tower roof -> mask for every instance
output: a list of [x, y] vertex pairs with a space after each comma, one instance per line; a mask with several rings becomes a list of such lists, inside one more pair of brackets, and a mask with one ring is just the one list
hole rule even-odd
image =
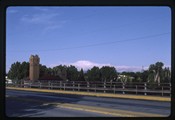
[[31, 54], [30, 59], [33, 58], [38, 58], [40, 57], [36, 54], [37, 55], [32, 55]]

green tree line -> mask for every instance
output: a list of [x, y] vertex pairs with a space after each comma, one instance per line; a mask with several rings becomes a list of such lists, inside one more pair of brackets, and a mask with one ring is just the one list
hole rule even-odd
[[[74, 66], [72, 65], [69, 66], [63, 65], [56, 66], [52, 68], [49, 68], [44, 65], [40, 64], [39, 66], [40, 68], [40, 72], [39, 79], [47, 79], [45, 78], [53, 79], [51, 78], [55, 79], [56, 78], [60, 80], [75, 81], [92, 81], [111, 82], [113, 81], [118, 82], [139, 82], [158, 83], [169, 83], [171, 79], [171, 73], [169, 68], [168, 67], [164, 67], [164, 64], [161, 62], [156, 62], [155, 64], [151, 64], [148, 69], [140, 72], [127, 72], [125, 71], [120, 73], [118, 72], [117, 71], [115, 67], [108, 66], [104, 66], [100, 68], [96, 66], [84, 72], [83, 69], [79, 70]], [[13, 63], [7, 75], [10, 79], [14, 80], [29, 79], [29, 62], [23, 62], [21, 63], [17, 61], [18, 62]]]

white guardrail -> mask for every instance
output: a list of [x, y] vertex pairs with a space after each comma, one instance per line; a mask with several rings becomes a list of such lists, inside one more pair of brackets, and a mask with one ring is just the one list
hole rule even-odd
[[24, 87], [46, 89], [55, 89], [62, 90], [77, 91], [96, 92], [110, 93], [117, 94], [115, 93], [126, 94], [132, 94], [147, 95], [166, 96], [171, 96], [171, 83], [162, 83], [158, 85], [158, 84], [140, 83], [130, 83], [112, 82], [99, 82], [95, 81], [91, 82], [79, 81], [53, 81], [55, 80], [50, 81], [44, 80], [40, 80], [42, 81], [36, 81], [34, 82], [30, 81], [26, 81], [22, 82], [19, 84], [6, 84], [6, 86], [20, 87]]

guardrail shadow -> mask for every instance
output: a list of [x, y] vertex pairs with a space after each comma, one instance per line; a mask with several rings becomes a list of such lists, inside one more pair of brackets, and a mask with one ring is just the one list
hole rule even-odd
[[[37, 96], [36, 92], [34, 96], [33, 97], [31, 93], [30, 92], [30, 96], [23, 96], [25, 95], [20, 96], [18, 92], [18, 95], [14, 96], [16, 95], [6, 97], [6, 103], [5, 101], [6, 111], [6, 116], [9, 117], [64, 117], [60, 115], [59, 116], [59, 112], [57, 115], [52, 116], [47, 113], [57, 108], [58, 110], [62, 110], [61, 108], [57, 107], [58, 103], [60, 104], [71, 103], [75, 103], [81, 100], [82, 96], [73, 96], [73, 98], [71, 99], [66, 98], [67, 95], [58, 95], [49, 93], [41, 93], [37, 94], [40, 96]], [[9, 89], [7, 92], [7, 96], [9, 91]], [[24, 94], [24, 91], [21, 93]], [[25, 93], [28, 94], [28, 92]], [[47, 95], [48, 97], [45, 96]], [[44, 96], [46, 97], [41, 97]], [[12, 91], [11, 89], [10, 91]], [[20, 90], [19, 92], [21, 92]]]

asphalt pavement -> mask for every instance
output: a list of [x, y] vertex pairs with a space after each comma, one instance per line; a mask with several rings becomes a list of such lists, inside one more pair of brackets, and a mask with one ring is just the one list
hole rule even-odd
[[89, 96], [83, 95], [79, 95], [51, 93], [37, 92], [29, 91], [15, 90], [11, 90], [7, 89], [6, 92], [6, 115], [9, 117], [168, 117], [170, 114], [170, 110], [171, 104], [170, 102], [162, 101], [157, 101], [129, 99], [118, 98], [100, 97]]

